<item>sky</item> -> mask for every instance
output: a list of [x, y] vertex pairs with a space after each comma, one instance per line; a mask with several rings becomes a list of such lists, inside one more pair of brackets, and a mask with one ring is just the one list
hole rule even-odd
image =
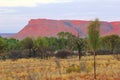
[[68, 19], [73, 20], [94, 20], [95, 18], [99, 18], [100, 21], [110, 21], [108, 22], [115, 21], [120, 21], [120, 0], [0, 0], [0, 33], [16, 33], [18, 32], [27, 25], [29, 20], [32, 19], [37, 19], [42, 18], [51, 19], [64, 20]]

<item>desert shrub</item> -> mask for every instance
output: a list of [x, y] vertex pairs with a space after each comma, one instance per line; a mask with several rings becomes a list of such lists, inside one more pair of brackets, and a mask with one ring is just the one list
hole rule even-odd
[[11, 51], [9, 54], [9, 58], [15, 59], [22, 58], [22, 53], [21, 55], [22, 51], [18, 51], [14, 50], [15, 51]]
[[113, 52], [114, 55], [118, 54], [116, 55], [120, 54], [120, 49], [115, 49]]
[[55, 55], [55, 57], [60, 58], [66, 58], [70, 55], [72, 54], [72, 53], [66, 50], [62, 50], [58, 51]]
[[102, 50], [98, 50], [96, 51], [97, 55], [109, 55], [113, 53], [109, 50], [105, 49], [100, 49]]
[[33, 57], [44, 59], [47, 59], [53, 56], [54, 56], [54, 55], [51, 49], [46, 47], [41, 47], [33, 50], [36, 50], [32, 52], [34, 54]]
[[71, 65], [66, 69], [66, 73], [76, 72], [80, 72], [81, 68], [80, 70], [80, 66], [74, 64], [72, 65]]
[[10, 51], [6, 56], [8, 56], [8, 58], [13, 59], [26, 58], [30, 57], [29, 56], [29, 50], [12, 50], [14, 51]]
[[66, 72], [67, 73], [76, 72], [80, 73], [78, 72], [84, 72], [89, 73], [92, 69], [93, 71], [93, 65], [89, 64], [86, 65], [86, 62], [81, 62], [80, 65], [73, 64], [67, 67]]
[[9, 59], [9, 55], [7, 54], [3, 54], [5, 55], [0, 56], [0, 60], [4, 60]]

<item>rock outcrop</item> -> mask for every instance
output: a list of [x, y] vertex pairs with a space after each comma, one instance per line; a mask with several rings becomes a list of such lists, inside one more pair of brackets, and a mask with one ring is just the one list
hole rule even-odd
[[[19, 39], [24, 39], [26, 37], [32, 37], [36, 38], [40, 36], [44, 36], [48, 37], [52, 36], [56, 37], [58, 32], [64, 31], [65, 32], [70, 32], [75, 35], [79, 35], [77, 34], [79, 33], [81, 37], [85, 37], [87, 36], [88, 26], [90, 22], [91, 21], [77, 20], [59, 20], [43, 19], [31, 19], [29, 22], [23, 29], [13, 36], [14, 38]], [[100, 27], [101, 25], [100, 30], [101, 28], [100, 32], [101, 36], [112, 34], [115, 34], [120, 35], [120, 23], [119, 21], [113, 22], [109, 22], [101, 21], [100, 24], [101, 24]]]

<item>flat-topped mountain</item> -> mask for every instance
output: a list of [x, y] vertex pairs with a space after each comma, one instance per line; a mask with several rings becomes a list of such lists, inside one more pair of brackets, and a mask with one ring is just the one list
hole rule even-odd
[[[82, 38], [83, 37], [87, 36], [88, 26], [90, 22], [91, 21], [79, 20], [59, 20], [43, 19], [31, 19], [25, 27], [15, 35], [13, 37], [17, 39], [22, 39], [26, 37], [32, 37], [36, 38], [40, 36], [46, 36], [48, 37], [53, 36], [57, 36], [57, 33], [60, 32], [64, 31], [65, 32], [70, 32], [75, 35], [78, 35], [78, 32]], [[112, 22], [100, 21], [100, 25], [101, 23], [100, 27], [101, 31], [100, 29], [100, 33], [102, 36], [112, 34], [116, 34], [120, 35], [120, 21]]]

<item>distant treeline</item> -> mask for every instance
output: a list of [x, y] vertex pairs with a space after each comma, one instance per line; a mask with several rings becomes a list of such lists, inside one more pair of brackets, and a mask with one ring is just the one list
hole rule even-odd
[[[87, 55], [92, 55], [92, 51], [90, 49], [88, 42], [88, 38], [82, 38], [78, 35], [79, 36], [75, 36], [68, 32], [59, 32], [57, 37], [39, 37], [35, 39], [33, 38], [28, 37], [22, 40], [18, 40], [13, 38], [8, 39], [6, 38], [0, 37], [0, 55], [1, 59], [6, 59], [11, 58], [15, 59], [22, 58], [28, 58], [35, 57], [40, 58], [47, 59], [52, 56], [58, 56], [56, 57], [66, 58], [66, 56], [71, 55], [80, 55], [78, 56]], [[97, 51], [97, 55], [99, 55], [118, 54], [120, 53], [120, 37], [117, 35], [116, 35], [112, 34], [114, 35], [109, 35], [102, 37], [100, 37], [100, 46], [98, 50]]]

